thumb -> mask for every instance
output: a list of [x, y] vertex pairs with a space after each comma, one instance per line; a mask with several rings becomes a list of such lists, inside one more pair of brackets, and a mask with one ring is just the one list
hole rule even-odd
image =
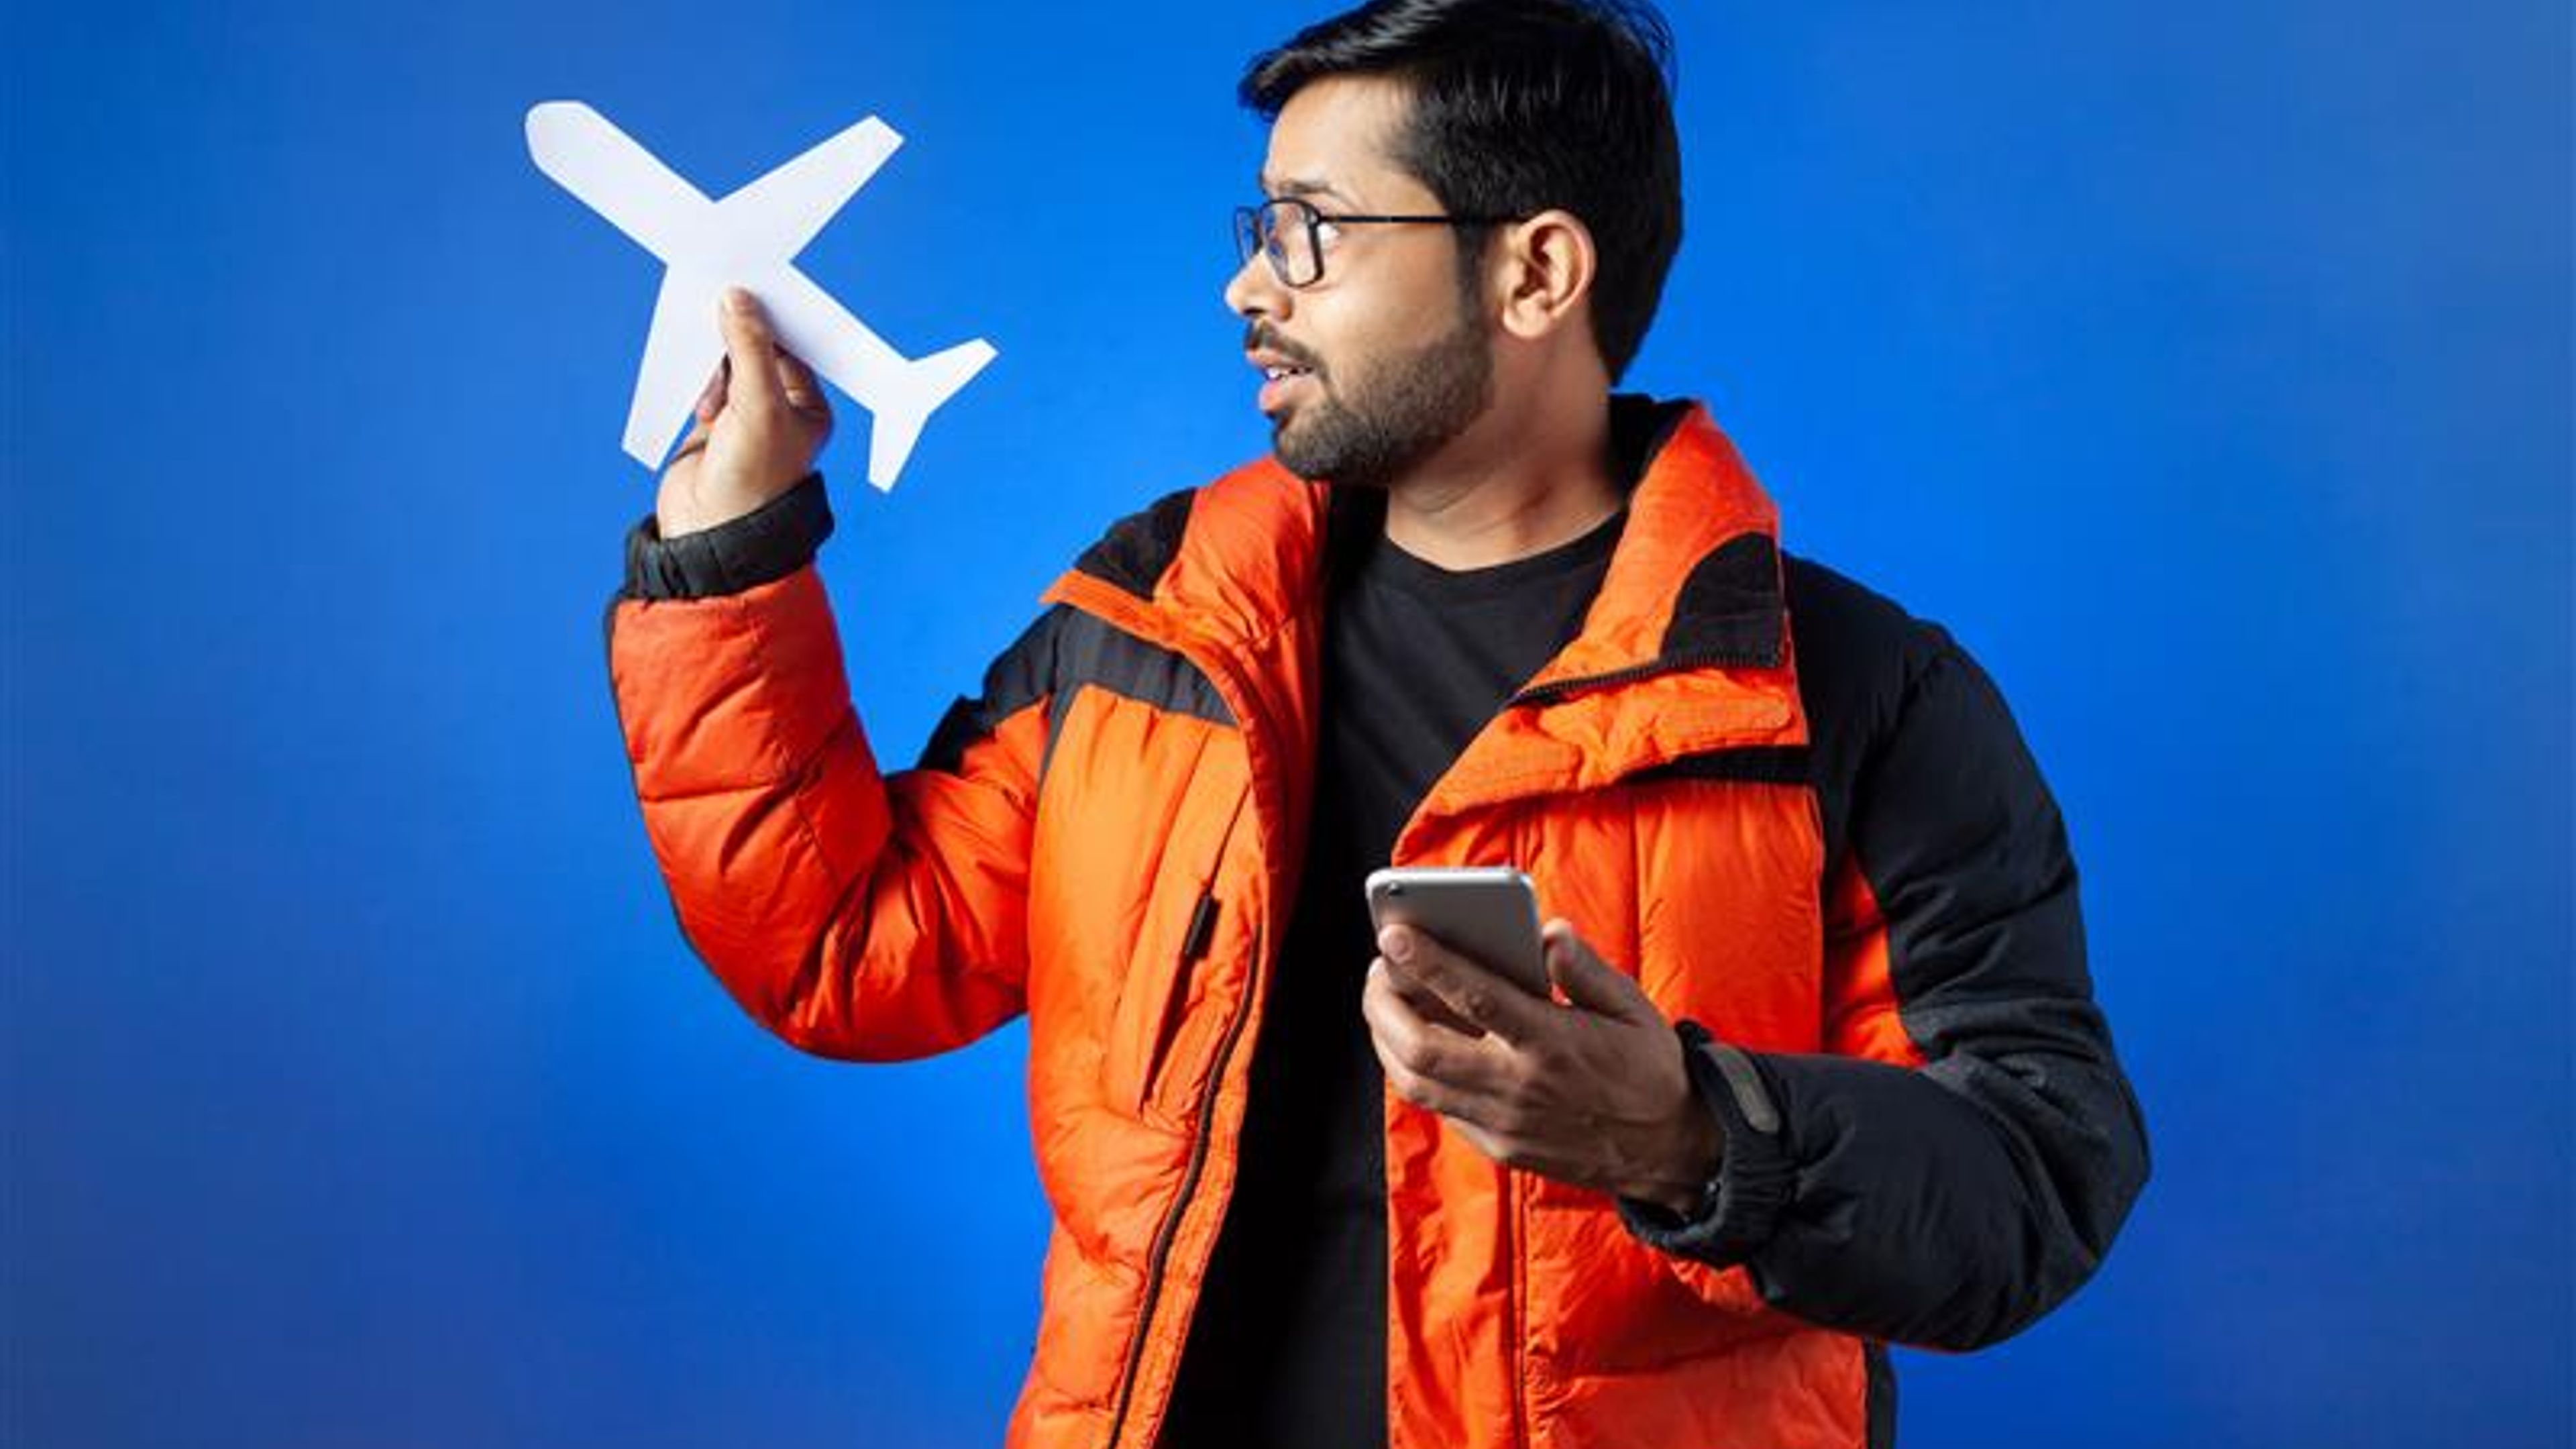
[[776, 372], [775, 351], [769, 321], [756, 297], [741, 287], [726, 287], [719, 302], [719, 322], [729, 365], [727, 404], [755, 412], [771, 410], [782, 402], [782, 389]]
[[1574, 1006], [1622, 1020], [1660, 1022], [1661, 1016], [1634, 980], [1603, 962], [1579, 936], [1569, 922], [1559, 919], [1549, 921], [1543, 931], [1544, 954], [1550, 978]]

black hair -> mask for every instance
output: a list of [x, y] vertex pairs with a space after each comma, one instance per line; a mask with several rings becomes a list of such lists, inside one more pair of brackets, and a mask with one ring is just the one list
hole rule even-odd
[[[1333, 74], [1385, 75], [1407, 83], [1412, 107], [1394, 158], [1433, 192], [1448, 212], [1522, 217], [1560, 207], [1585, 223], [1599, 252], [1591, 314], [1594, 339], [1613, 382], [1622, 375], [1645, 337], [1682, 232], [1680, 165], [1670, 101], [1674, 53], [1669, 27], [1647, 0], [1374, 0], [1312, 26], [1250, 62], [1237, 90], [1243, 105], [1271, 122], [1304, 84]], [[1462, 260], [1481, 256], [1489, 231], [1461, 227]]]

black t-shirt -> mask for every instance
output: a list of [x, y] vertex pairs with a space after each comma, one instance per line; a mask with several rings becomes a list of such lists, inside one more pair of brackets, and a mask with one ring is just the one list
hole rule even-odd
[[1338, 528], [1327, 608], [1315, 799], [1299, 897], [1278, 961], [1255, 1057], [1237, 1183], [1193, 1323], [1163, 1440], [1170, 1449], [1349, 1449], [1386, 1444], [1386, 1240], [1382, 1076], [1359, 1005], [1366, 966], [1376, 952], [1362, 889], [1425, 794], [1507, 699], [1578, 632], [1624, 521], [1624, 512], [1570, 543], [1514, 563], [1457, 573], [1408, 556], [1373, 528]]

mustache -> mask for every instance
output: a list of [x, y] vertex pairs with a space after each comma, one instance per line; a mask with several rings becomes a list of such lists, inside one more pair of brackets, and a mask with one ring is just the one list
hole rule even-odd
[[1247, 326], [1243, 344], [1244, 351], [1268, 351], [1287, 359], [1292, 363], [1320, 375], [1325, 371], [1319, 359], [1306, 350], [1287, 341], [1264, 323], [1256, 321]]

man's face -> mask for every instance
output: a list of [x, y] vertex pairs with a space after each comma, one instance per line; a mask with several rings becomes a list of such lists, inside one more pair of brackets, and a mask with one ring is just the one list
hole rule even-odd
[[[1441, 451], [1487, 409], [1493, 391], [1493, 358], [1486, 320], [1462, 283], [1455, 230], [1438, 224], [1361, 224], [1335, 228], [1327, 221], [1322, 232], [1323, 275], [1311, 285], [1290, 289], [1257, 254], [1230, 279], [1225, 301], [1247, 320], [1246, 349], [1257, 367], [1287, 366], [1306, 370], [1263, 385], [1258, 404], [1274, 425], [1274, 451], [1284, 465], [1304, 478], [1385, 487]], [[1339, 76], [1313, 81], [1294, 94], [1274, 124], [1261, 183], [1265, 196], [1305, 199], [1327, 218], [1335, 214], [1436, 215], [1444, 211], [1436, 196], [1388, 155], [1411, 102], [1402, 83], [1378, 77]]]

